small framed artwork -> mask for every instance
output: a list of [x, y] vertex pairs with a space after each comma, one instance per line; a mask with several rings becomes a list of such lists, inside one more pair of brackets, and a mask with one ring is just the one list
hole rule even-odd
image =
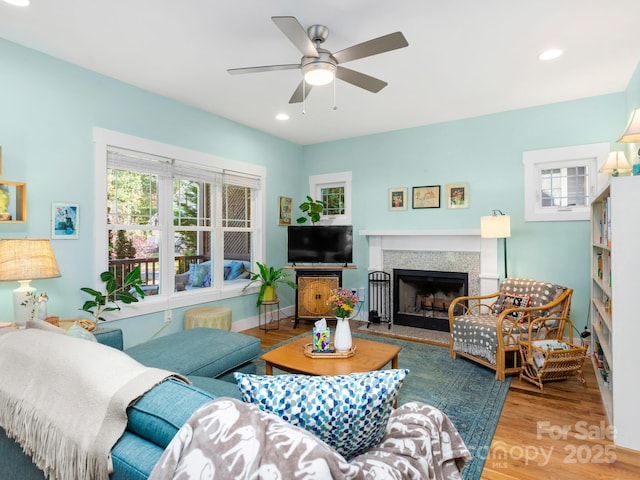
[[284, 226], [288, 226], [292, 224], [292, 198], [290, 197], [278, 196], [278, 225]]
[[72, 203], [52, 203], [52, 239], [79, 239], [79, 205]]
[[412, 209], [433, 208], [440, 208], [440, 185], [436, 186], [427, 186], [413, 187], [412, 192]]
[[446, 190], [447, 207], [454, 209], [467, 208], [469, 204], [469, 186], [465, 183], [458, 184], [451, 184], [447, 185]]
[[407, 210], [408, 197], [408, 189], [405, 187], [400, 187], [396, 188], [389, 188], [389, 210], [394, 211]]

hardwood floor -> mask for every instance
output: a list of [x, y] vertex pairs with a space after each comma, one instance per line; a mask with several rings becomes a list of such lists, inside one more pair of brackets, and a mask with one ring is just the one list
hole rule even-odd
[[[545, 384], [544, 393], [532, 384], [513, 378], [491, 446], [482, 451], [471, 453], [487, 456], [482, 478], [494, 480], [561, 479], [583, 479], [623, 480], [640, 478], [640, 453], [613, 445], [591, 362], [585, 361], [584, 375], [587, 381], [585, 386], [574, 378]], [[301, 322], [295, 330], [292, 320], [288, 318], [280, 321], [280, 328], [266, 333], [256, 327], [242, 332], [260, 338], [263, 349], [312, 329], [312, 322]], [[361, 324], [356, 322], [352, 327], [354, 331]], [[455, 361], [468, 361], [463, 358]]]

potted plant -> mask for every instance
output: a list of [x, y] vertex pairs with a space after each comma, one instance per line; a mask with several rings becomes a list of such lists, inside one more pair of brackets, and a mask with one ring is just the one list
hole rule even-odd
[[[300, 210], [306, 213], [313, 225], [320, 220], [324, 207], [324, 203], [319, 200], [313, 200], [311, 196], [307, 196], [306, 201], [299, 205]], [[303, 216], [297, 219], [296, 222], [300, 224], [307, 222], [307, 218]]]
[[261, 282], [256, 303], [259, 308], [263, 301], [274, 301], [277, 297], [276, 290], [277, 284], [285, 284], [295, 290], [298, 286], [292, 281], [285, 278], [290, 274], [284, 271], [284, 268], [275, 269], [259, 262], [256, 262], [259, 269], [258, 273], [251, 272], [250, 282], [243, 288], [246, 289], [255, 282]]
[[140, 268], [138, 265], [127, 275], [122, 283], [122, 285], [118, 286], [114, 273], [110, 271], [105, 271], [100, 274], [100, 278], [105, 284], [105, 292], [101, 292], [89, 287], [84, 287], [80, 290], [90, 295], [94, 299], [85, 301], [83, 305], [80, 309], [93, 315], [96, 329], [100, 320], [104, 321], [103, 313], [113, 311], [120, 310], [120, 306], [115, 301], [119, 301], [125, 304], [135, 303], [139, 301], [138, 297], [143, 298], [145, 295], [141, 287], [143, 283], [140, 277]]

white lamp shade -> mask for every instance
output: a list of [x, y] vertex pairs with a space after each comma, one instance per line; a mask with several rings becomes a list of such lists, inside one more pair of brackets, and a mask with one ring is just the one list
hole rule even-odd
[[5, 281], [16, 281], [58, 277], [60, 276], [58, 266], [49, 240], [43, 239], [0, 239], [0, 280]]
[[36, 299], [36, 289], [30, 285], [31, 280], [36, 279], [52, 278], [61, 276], [58, 267], [49, 239], [0, 239], [0, 281], [19, 281], [19, 287], [13, 291], [14, 311], [14, 322], [19, 327], [23, 327], [27, 321], [34, 318]]
[[609, 153], [608, 157], [604, 164], [599, 171], [602, 173], [612, 174], [616, 173], [627, 173], [632, 171], [632, 167], [626, 158], [625, 154], [621, 151], [615, 151]]
[[640, 109], [635, 109], [632, 113], [629, 120], [624, 132], [618, 140], [618, 142], [629, 143], [636, 142], [640, 142]]
[[481, 217], [481, 238], [506, 238], [510, 237], [510, 215], [493, 215], [491, 216], [485, 216]]

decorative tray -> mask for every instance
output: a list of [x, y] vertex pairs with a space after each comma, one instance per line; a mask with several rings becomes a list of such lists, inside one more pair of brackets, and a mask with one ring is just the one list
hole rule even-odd
[[[311, 343], [305, 345], [304, 350], [304, 355], [311, 358], [348, 358], [354, 355], [357, 347], [353, 345], [350, 350], [346, 351], [336, 352], [338, 351], [322, 353], [313, 351], [313, 347]], [[331, 344], [332, 349], [334, 344]]]

